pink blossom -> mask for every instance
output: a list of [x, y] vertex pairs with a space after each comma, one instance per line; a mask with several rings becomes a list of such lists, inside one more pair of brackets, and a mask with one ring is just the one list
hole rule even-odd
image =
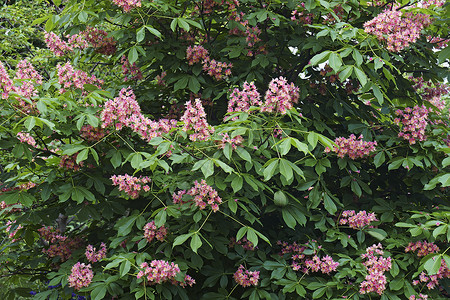
[[244, 287], [248, 287], [252, 285], [257, 287], [260, 272], [258, 271], [250, 271], [245, 269], [243, 265], [240, 265], [238, 269], [233, 275], [235, 282]]
[[120, 7], [126, 12], [128, 12], [137, 7], [141, 7], [141, 0], [113, 0], [114, 4], [115, 4]]
[[124, 127], [128, 127], [140, 135], [142, 139], [149, 141], [154, 138], [160, 136], [164, 133], [167, 133], [175, 127], [177, 122], [174, 120], [161, 119], [157, 122], [145, 117], [141, 112], [141, 109], [131, 88], [124, 88], [119, 92], [119, 96], [106, 102], [100, 116], [102, 123], [102, 129], [111, 126], [115, 126], [116, 130], [120, 130]]
[[[361, 135], [357, 140], [355, 135], [351, 134], [349, 138], [340, 137], [336, 138], [334, 142], [338, 145], [332, 151], [336, 153], [338, 157], [342, 158], [348, 155], [350, 159], [354, 160], [358, 158], [362, 158], [369, 155], [376, 150], [377, 143], [376, 141], [372, 142], [364, 141], [362, 140], [363, 136]], [[327, 146], [324, 152], [329, 152], [331, 151]]]
[[147, 277], [146, 278], [150, 284], [159, 284], [164, 282], [173, 280], [178, 273], [180, 273], [180, 270], [177, 264], [168, 262], [163, 260], [153, 260], [149, 265], [146, 261], [139, 266], [144, 270], [139, 271], [137, 278]]
[[286, 79], [282, 77], [274, 79], [269, 83], [269, 87], [265, 95], [265, 102], [262, 107], [260, 111], [267, 112], [277, 112], [282, 114], [286, 114], [287, 110], [291, 109], [294, 103], [298, 103], [299, 95], [299, 88], [292, 83], [288, 84]]
[[25, 143], [31, 146], [32, 147], [36, 147], [36, 142], [34, 138], [29, 134], [31, 133], [19, 132], [17, 134], [17, 138], [18, 138], [20, 142]]
[[157, 240], [163, 242], [167, 234], [167, 229], [164, 225], [158, 228], [155, 224], [155, 221], [151, 221], [144, 226], [144, 238], [146, 238], [148, 242], [150, 242], [156, 237]]
[[218, 195], [217, 191], [210, 186], [206, 184], [206, 182], [203, 178], [200, 183], [197, 181], [194, 182], [194, 187], [188, 190], [187, 192], [183, 190], [173, 194], [173, 203], [178, 204], [188, 203], [181, 200], [184, 194], [192, 196], [193, 198], [192, 202], [198, 207], [202, 210], [206, 208], [209, 204], [214, 213], [219, 210], [219, 206], [222, 202], [222, 199]]
[[[364, 259], [368, 259], [362, 264], [366, 267], [368, 274], [365, 279], [360, 285], [360, 293], [365, 294], [371, 292], [375, 292], [380, 295], [381, 295], [386, 288], [386, 277], [383, 273], [391, 269], [391, 257], [383, 258], [382, 244], [374, 245], [366, 249], [366, 253], [360, 256]], [[375, 255], [378, 254], [379, 256]]]
[[91, 270], [91, 266], [90, 264], [86, 265], [83, 263], [77, 262], [72, 268], [71, 273], [68, 278], [69, 287], [73, 287], [75, 290], [79, 290], [83, 287], [85, 287], [89, 286], [93, 278], [93, 271]]
[[115, 186], [119, 185], [119, 191], [124, 191], [131, 199], [135, 199], [139, 197], [139, 191], [144, 188], [146, 184], [151, 182], [151, 179], [148, 177], [134, 177], [127, 174], [123, 175], [114, 175], [110, 178]]
[[131, 65], [128, 59], [124, 54], [121, 59], [122, 67], [122, 71], [125, 76], [124, 80], [127, 81], [134, 81], [143, 79], [143, 76], [141, 71], [137, 66], [135, 62]]
[[190, 141], [201, 141], [208, 140], [214, 132], [214, 128], [208, 124], [206, 118], [206, 114], [202, 105], [200, 99], [196, 99], [193, 105], [190, 100], [186, 104], [186, 109], [183, 115], [180, 120], [184, 123], [182, 130], [186, 132], [189, 131], [194, 131], [189, 135]]
[[365, 211], [361, 211], [357, 213], [353, 210], [349, 210], [343, 212], [340, 219], [339, 220], [339, 224], [344, 225], [344, 224], [348, 224], [350, 228], [355, 229], [359, 229], [364, 227], [368, 225], [373, 221], [378, 221], [378, 220], [375, 215], [375, 213], [369, 213], [369, 214]]
[[371, 20], [364, 24], [365, 32], [376, 36], [378, 40], [386, 42], [388, 51], [398, 52], [407, 47], [412, 43], [414, 43], [420, 36], [420, 31], [431, 24], [431, 19], [429, 15], [421, 14], [415, 14], [398, 10], [399, 5], [393, 5], [388, 8]]
[[405, 252], [413, 251], [411, 252], [413, 252], [417, 250], [417, 255], [418, 257], [422, 257], [432, 253], [437, 253], [440, 251], [439, 247], [435, 244], [431, 242], [423, 241], [419, 241], [417, 242], [410, 242], [406, 248], [405, 247]]
[[106, 257], [106, 253], [107, 251], [105, 243], [102, 242], [100, 246], [100, 248], [98, 252], [96, 252], [96, 248], [91, 245], [88, 245], [86, 249], [85, 253], [87, 260], [93, 263], [101, 260]]
[[71, 64], [68, 61], [63, 67], [59, 64], [57, 65], [58, 75], [58, 81], [61, 86], [60, 93], [66, 92], [66, 89], [73, 87], [84, 91], [84, 85], [87, 84], [95, 85], [100, 89], [100, 85], [104, 82], [96, 78], [95, 75], [89, 76], [84, 72], [80, 70], [75, 70]]
[[[263, 104], [260, 100], [260, 95], [256, 88], [254, 82], [249, 83], [245, 82], [241, 91], [237, 88], [234, 89], [230, 96], [228, 104], [228, 108], [227, 113], [238, 112], [249, 112], [250, 107], [253, 106], [259, 107]], [[236, 116], [231, 119], [234, 120], [239, 118]], [[226, 116], [224, 119], [228, 119]]]
[[406, 140], [411, 144], [415, 144], [417, 140], [418, 141], [422, 141], [426, 140], [425, 130], [428, 124], [428, 116], [429, 110], [423, 105], [420, 107], [416, 105], [414, 108], [406, 107], [403, 111], [399, 109], [394, 113], [400, 117], [394, 119], [394, 123], [400, 126], [401, 130], [398, 134], [398, 136]]

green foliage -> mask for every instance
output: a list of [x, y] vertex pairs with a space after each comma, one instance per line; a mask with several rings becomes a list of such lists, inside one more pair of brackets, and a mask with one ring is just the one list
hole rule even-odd
[[[73, 292], [96, 299], [269, 299], [405, 299], [425, 292], [434, 300], [449, 294], [447, 277], [434, 289], [412, 284], [423, 273], [431, 276], [450, 264], [448, 249], [450, 213], [448, 188], [450, 184], [447, 110], [441, 112], [414, 89], [409, 75], [433, 81], [433, 89], [448, 78], [448, 47], [436, 49], [424, 36], [399, 53], [389, 52], [383, 43], [364, 31], [363, 24], [382, 11], [380, 7], [367, 5], [366, 1], [306, 1], [303, 8], [298, 1], [242, 1], [236, 8], [231, 2], [147, 1], [126, 13], [110, 0], [64, 1], [6, 4], [1, 10], [1, 60], [17, 88], [24, 80], [14, 78], [14, 67], [20, 59], [29, 57], [44, 77], [43, 84], [35, 84], [36, 95], [28, 98], [12, 92], [0, 100], [1, 187], [2, 221], [0, 284], [11, 287], [0, 291], [3, 300], [30, 296], [31, 289], [37, 292], [34, 299], [70, 299]], [[263, 102], [270, 80], [282, 76], [299, 88], [299, 101], [285, 113], [263, 111], [257, 105], [240, 112], [226, 112], [233, 88], [242, 89], [244, 82], [254, 81]], [[131, 86], [146, 122], [166, 117], [176, 119], [178, 125], [155, 137], [147, 138], [130, 124], [106, 126], [102, 111], [126, 87]], [[44, 48], [44, 30], [62, 36], [80, 34], [90, 27], [106, 30], [112, 52], [92, 45], [56, 56]], [[386, 289], [382, 295], [360, 293], [360, 286], [369, 273], [361, 256], [366, 248], [381, 242], [385, 257], [390, 257], [392, 265], [386, 273]], [[425, 140], [410, 143], [399, 135], [396, 110], [423, 104], [430, 108]], [[98, 249], [103, 241], [107, 247], [107, 257], [91, 263], [94, 274], [91, 284], [76, 290], [68, 283], [72, 268], [78, 262], [89, 263], [84, 251], [89, 243]], [[193, 129], [181, 129], [189, 120], [180, 120], [187, 100], [202, 99], [211, 135], [208, 139], [193, 141]], [[180, 271], [173, 281], [156, 284], [139, 275], [143, 263], [158, 260], [177, 263]], [[104, 81], [101, 85], [85, 84], [82, 88], [64, 87], [56, 66], [67, 63]], [[336, 138], [362, 135], [364, 141], [377, 143], [375, 150], [355, 159], [334, 153], [339, 150]], [[282, 253], [283, 245], [297, 243], [306, 259], [331, 257], [339, 266], [329, 273], [316, 272], [291, 253]], [[424, 30], [431, 36], [448, 36], [449, 5], [416, 11], [434, 15], [434, 23]], [[46, 239], [38, 230], [50, 225], [74, 244], [68, 257], [48, 254], [57, 243]], [[341, 222], [347, 210], [375, 212], [377, 220], [356, 228]], [[113, 185], [113, 176], [127, 174], [140, 181], [147, 176], [152, 181], [140, 184], [136, 194]], [[247, 270], [260, 272], [258, 284], [243, 287], [232, 277], [241, 265]], [[427, 240], [441, 249], [419, 258], [415, 251], [404, 252], [409, 243]], [[209, 202], [200, 210], [195, 196], [208, 188], [215, 190], [221, 201], [217, 210]], [[217, 79], [205, 70], [212, 59], [232, 65], [230, 74]], [[187, 48], [198, 44], [208, 50], [210, 61], [188, 63]], [[168, 229], [165, 238], [145, 238], [151, 221], [157, 230]], [[291, 20], [294, 9], [312, 17], [311, 23]], [[203, 185], [199, 192], [188, 192], [175, 201], [178, 191], [189, 191], [196, 182]], [[29, 133], [36, 144], [19, 141], [17, 133]], [[193, 276], [196, 285], [181, 287], [186, 275]], [[18, 36], [18, 44], [11, 43], [10, 31]], [[6, 92], [5, 83], [0, 80], [0, 92]], [[12, 15], [22, 16], [12, 24]]]

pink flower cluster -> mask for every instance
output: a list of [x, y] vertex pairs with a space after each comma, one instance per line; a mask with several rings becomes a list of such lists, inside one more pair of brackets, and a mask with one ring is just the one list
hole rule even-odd
[[[278, 241], [277, 244], [283, 246], [279, 255], [290, 254], [293, 261], [291, 266], [294, 271], [302, 271], [303, 273], [308, 274], [310, 270], [314, 272], [320, 271], [324, 274], [330, 274], [333, 270], [335, 272], [340, 263], [334, 261], [329, 255], [319, 258], [319, 256], [314, 253], [315, 254], [312, 258], [308, 258], [304, 253], [307, 247], [296, 243], [291, 244], [284, 242]], [[319, 250], [321, 247], [319, 245]]]
[[150, 190], [150, 186], [146, 184], [151, 182], [151, 179], [148, 177], [134, 177], [127, 174], [123, 175], [113, 175], [111, 178], [114, 186], [119, 186], [119, 191], [124, 191], [130, 198], [135, 199], [139, 197], [139, 193], [142, 189], [146, 192]]
[[141, 7], [141, 0], [113, 0], [114, 4], [115, 4], [120, 7], [126, 12], [128, 12], [137, 7]]
[[209, 52], [203, 46], [199, 45], [194, 45], [193, 47], [189, 46], [186, 51], [186, 58], [188, 62], [189, 65], [192, 65], [196, 63], [202, 62], [209, 58]]
[[188, 203], [182, 200], [183, 195], [187, 194], [193, 197], [193, 201], [197, 207], [199, 207], [201, 210], [206, 208], [207, 204], [209, 204], [214, 212], [217, 212], [219, 209], [219, 204], [222, 203], [222, 199], [218, 195], [217, 191], [210, 186], [206, 184], [206, 181], [202, 179], [200, 183], [197, 181], [194, 182], [194, 186], [186, 192], [185, 190], [182, 190], [177, 193], [173, 193], [172, 198], [173, 196], [173, 204], [179, 204]]
[[97, 79], [95, 75], [89, 76], [83, 71], [74, 69], [70, 62], [68, 62], [62, 66], [59, 64], [57, 65], [58, 75], [58, 81], [61, 86], [60, 93], [66, 92], [66, 89], [71, 88], [72, 86], [83, 91], [84, 91], [84, 85], [87, 84], [96, 85], [100, 90], [101, 86], [99, 85], [103, 84], [103, 80]]
[[130, 88], [124, 88], [119, 92], [119, 96], [113, 100], [109, 100], [105, 103], [103, 111], [101, 113], [102, 128], [115, 125], [116, 130], [121, 130], [124, 126], [130, 128], [135, 132], [141, 135], [141, 138], [148, 141], [155, 137], [161, 136], [163, 133], [167, 133], [176, 126], [177, 120], [172, 120], [162, 119], [158, 121], [154, 121], [142, 115], [141, 110], [134, 94]]
[[17, 138], [18, 138], [20, 142], [25, 143], [31, 146], [32, 147], [36, 147], [36, 142], [34, 138], [29, 134], [31, 133], [19, 132], [17, 134]]
[[[419, 276], [419, 280], [413, 280], [413, 285], [417, 285], [421, 283], [426, 283], [426, 285], [429, 290], [434, 288], [439, 285], [439, 279], [450, 278], [450, 269], [448, 268], [446, 263], [444, 259], [441, 259], [441, 265], [436, 275], [428, 275], [424, 272], [422, 272]], [[436, 256], [431, 259], [436, 260]]]
[[210, 58], [208, 51], [203, 46], [199, 45], [194, 45], [193, 47], [189, 46], [186, 51], [186, 58], [188, 61], [189, 65], [193, 65], [195, 63], [201, 62], [203, 66], [203, 71], [207, 72], [208, 75], [212, 76], [215, 80], [220, 80], [228, 77], [231, 73], [232, 64], [230, 63], [220, 62]]
[[365, 32], [376, 36], [378, 40], [382, 41], [387, 43], [387, 50], [394, 52], [398, 52], [409, 46], [410, 43], [414, 43], [420, 36], [420, 32], [426, 27], [430, 25], [432, 21], [429, 15], [421, 14], [406, 13], [401, 10], [396, 10], [400, 7], [398, 5], [394, 5], [378, 15], [373, 19], [364, 24]]
[[84, 49], [88, 47], [88, 44], [83, 35], [77, 35], [67, 36], [68, 42], [63, 41], [59, 36], [52, 32], [46, 32], [44, 37], [48, 48], [57, 56], [63, 56], [77, 48], [80, 49]]
[[189, 275], [185, 275], [184, 282], [178, 282], [179, 285], [184, 288], [188, 285], [191, 287], [197, 282], [190, 276]]
[[416, 143], [416, 141], [422, 141], [426, 140], [425, 130], [428, 124], [428, 115], [429, 111], [423, 104], [421, 107], [416, 105], [414, 108], [407, 107], [403, 110], [398, 109], [395, 113], [398, 117], [394, 119], [394, 123], [400, 126], [401, 123], [401, 130], [398, 134], [398, 136], [403, 138], [408, 141], [411, 145]]
[[450, 91], [450, 86], [445, 83], [440, 83], [438, 82], [434, 83], [431, 81], [426, 81], [421, 77], [416, 77], [412, 77], [412, 76], [408, 78], [414, 83], [413, 87], [416, 91], [416, 92], [420, 94], [423, 100], [427, 101], [434, 105], [439, 111], [444, 110], [446, 103], [441, 97], [447, 95]]
[[98, 53], [106, 55], [113, 55], [116, 51], [116, 41], [111, 37], [107, 37], [108, 33], [105, 31], [97, 28], [91, 27], [87, 27], [82, 33], [86, 39], [87, 42], [91, 44], [91, 46], [96, 49], [94, 50]]
[[[227, 113], [238, 112], [248, 112], [251, 106], [255, 106], [258, 107], [262, 105], [262, 103], [260, 100], [260, 95], [256, 88], [254, 82], [249, 83], [245, 82], [242, 91], [237, 88], [235, 88], [231, 94], [229, 99]], [[232, 118], [233, 121], [239, 118], [237, 116]], [[224, 119], [228, 119], [226, 116]]]
[[188, 101], [186, 104], [186, 108], [184, 113], [180, 120], [184, 123], [182, 130], [186, 132], [189, 131], [194, 131], [194, 133], [190, 134], [189, 137], [191, 141], [201, 141], [208, 140], [214, 132], [214, 128], [207, 123], [206, 116], [203, 106], [200, 99], [195, 99], [195, 102]]
[[100, 245], [100, 249], [96, 252], [96, 248], [89, 244], [86, 249], [85, 254], [88, 261], [93, 263], [101, 260], [106, 257], [107, 248], [106, 247], [105, 243], [102, 242]]
[[[347, 154], [349, 158], [354, 160], [358, 158], [362, 158], [369, 155], [376, 150], [377, 143], [375, 140], [374, 142], [362, 141], [363, 137], [361, 134], [357, 140], [356, 137], [353, 133], [348, 138], [340, 137], [336, 138], [334, 142], [338, 145], [333, 150], [333, 152], [337, 153], [337, 157], [344, 158]], [[331, 151], [327, 146], [324, 151], [327, 153]]]
[[6, 69], [1, 61], [0, 62], [0, 87], [3, 91], [2, 92], [2, 99], [6, 99], [9, 97], [9, 93], [15, 91], [15, 88], [12, 80], [11, 80], [9, 75]]
[[[367, 270], [368, 274], [365, 279], [360, 285], [360, 294], [365, 294], [370, 292], [374, 292], [381, 295], [386, 288], [386, 277], [383, 273], [391, 269], [391, 257], [385, 258], [382, 256], [384, 253], [382, 249], [382, 245], [380, 243], [377, 245], [373, 245], [366, 249], [366, 253], [361, 255], [362, 259], [367, 259], [363, 263]], [[375, 255], [378, 254], [379, 256]]]
[[[42, 78], [30, 63], [26, 59], [19, 61], [16, 67], [16, 73], [14, 79], [16, 80], [20, 80], [20, 86], [15, 86], [9, 75], [2, 62], [0, 60], [0, 87], [3, 91], [1, 94], [3, 99], [8, 99], [10, 92], [17, 93], [20, 97], [30, 98], [36, 95], [35, 84], [42, 84]], [[31, 104], [17, 97], [18, 105], [14, 104], [16, 106], [20, 109], [29, 114], [34, 108], [34, 104]]]
[[[245, 14], [242, 12], [238, 13], [237, 11], [233, 11], [229, 16], [229, 19], [234, 21], [238, 23], [244, 27], [246, 31], [242, 31], [239, 27], [236, 27], [230, 30], [229, 34], [240, 35], [242, 35], [246, 37], [247, 46], [250, 47], [254, 47], [257, 42], [262, 41], [259, 37], [261, 33], [261, 30], [256, 26], [250, 26], [248, 20], [244, 20], [244, 18]], [[248, 55], [251, 56], [253, 55]]]
[[[340, 264], [337, 262], [333, 261], [332, 257], [331, 257], [327, 255], [321, 258], [321, 259], [316, 255], [311, 259], [306, 259], [304, 262], [305, 267], [312, 270], [314, 272], [318, 272], [319, 270], [324, 274], [329, 274], [333, 271], [337, 271], [336, 270], [339, 265]], [[295, 271], [299, 269], [299, 265], [298, 265], [294, 262], [293, 266], [293, 270]]]
[[229, 138], [231, 137], [227, 134], [229, 133], [224, 133], [221, 141], [218, 141], [218, 147], [219, 149], [223, 149], [224, 148], [226, 144], [230, 144], [233, 150], [234, 148], [234, 150], [239, 146], [241, 146], [244, 140], [242, 136], [238, 135], [233, 138]]
[[162, 260], [153, 260], [149, 265], [146, 261], [139, 266], [144, 270], [139, 271], [137, 278], [141, 278], [145, 276], [150, 284], [159, 284], [164, 282], [169, 281], [175, 280], [175, 276], [180, 272], [178, 265], [172, 262], [172, 263]]
[[423, 241], [419, 241], [417, 242], [410, 242], [406, 248], [405, 247], [405, 252], [413, 251], [411, 252], [413, 252], [417, 250], [417, 256], [420, 257], [425, 256], [432, 253], [436, 253], [440, 250], [438, 246], [435, 244], [431, 242]]
[[124, 81], [134, 81], [143, 79], [143, 76], [141, 71], [137, 66], [135, 62], [131, 65], [128, 59], [124, 54], [121, 59], [123, 76], [124, 74], [125, 76]]
[[144, 226], [144, 238], [146, 238], [148, 242], [152, 242], [152, 240], [156, 237], [157, 240], [163, 242], [167, 234], [167, 229], [164, 225], [159, 228], [156, 227], [155, 222], [156, 221], [151, 221]]
[[75, 154], [70, 156], [66, 155], [62, 155], [60, 160], [59, 167], [63, 169], [69, 170], [78, 171], [84, 166], [84, 161], [82, 161], [78, 164], [77, 165], [76, 160], [78, 153]]
[[80, 132], [80, 136], [87, 141], [92, 142], [96, 142], [102, 139], [105, 135], [105, 130], [102, 128], [97, 128], [90, 125], [85, 125], [81, 127]]
[[18, 231], [24, 227], [20, 224], [12, 231], [12, 227], [16, 222], [16, 220], [10, 221], [9, 219], [6, 224], [6, 226], [7, 226], [5, 230], [8, 235], [8, 238], [11, 239], [11, 244], [19, 240], [15, 238], [15, 237]]
[[266, 92], [265, 97], [265, 102], [260, 111], [267, 112], [277, 112], [282, 114], [286, 114], [286, 111], [292, 108], [294, 103], [298, 103], [299, 95], [299, 88], [292, 83], [288, 84], [287, 79], [281, 76], [278, 78], [272, 79]]
[[310, 13], [305, 13], [305, 4], [303, 1], [297, 8], [297, 9], [291, 12], [292, 17], [291, 18], [292, 21], [296, 21], [297, 23], [308, 24], [312, 24], [313, 19], [314, 15]]
[[154, 78], [157, 80], [157, 84], [161, 86], [166, 86], [166, 81], [165, 83], [164, 79], [167, 74], [167, 72], [166, 71], [162, 71], [161, 74], [162, 75], [158, 75]]
[[68, 260], [72, 254], [72, 251], [76, 250], [82, 246], [82, 241], [80, 237], [71, 238], [59, 234], [59, 230], [56, 230], [51, 227], [41, 227], [38, 231], [42, 239], [46, 241], [48, 247], [47, 249], [43, 249], [43, 253], [47, 254], [50, 257], [54, 257], [59, 256], [62, 261]]
[[250, 271], [245, 269], [243, 265], [240, 265], [238, 269], [233, 275], [235, 282], [244, 287], [248, 287], [252, 285], [255, 286], [258, 284], [260, 271]]
[[368, 225], [373, 221], [379, 221], [376, 217], [375, 213], [369, 213], [369, 214], [365, 211], [361, 211], [357, 213], [353, 210], [348, 210], [343, 212], [340, 219], [339, 220], [339, 224], [344, 225], [344, 224], [348, 224], [350, 228], [355, 229], [359, 229], [364, 227]]
[[242, 246], [244, 250], [253, 251], [256, 249], [256, 248], [252, 242], [251, 242], [245, 237], [237, 241], [236, 240], [233, 236], [231, 239], [230, 237], [230, 242], [228, 246], [231, 248], [235, 246], [233, 245], [240, 245]]
[[428, 295], [422, 294], [418, 294], [420, 295], [415, 296], [417, 295], [411, 295], [409, 298], [409, 300], [426, 300], [428, 299]]
[[69, 287], [73, 287], [76, 290], [80, 290], [81, 288], [89, 286], [93, 278], [93, 271], [91, 270], [91, 266], [90, 264], [86, 265], [83, 263], [78, 262], [71, 268], [71, 273], [68, 278]]

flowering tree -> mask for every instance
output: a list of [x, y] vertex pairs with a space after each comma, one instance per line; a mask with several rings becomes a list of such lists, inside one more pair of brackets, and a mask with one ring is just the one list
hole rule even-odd
[[449, 295], [450, 258], [449, 249], [449, 113], [447, 103], [450, 49], [447, 45], [449, 5], [441, 1], [400, 2], [330, 1], [238, 1], [54, 0], [51, 9], [56, 12], [34, 20], [34, 26], [45, 26], [41, 34], [48, 51], [38, 57], [46, 67], [35, 67], [28, 58], [14, 64], [0, 62], [1, 213], [2, 225], [0, 283], [11, 288], [0, 290], [1, 298], [32, 297], [36, 299], [119, 299], [438, 299]]

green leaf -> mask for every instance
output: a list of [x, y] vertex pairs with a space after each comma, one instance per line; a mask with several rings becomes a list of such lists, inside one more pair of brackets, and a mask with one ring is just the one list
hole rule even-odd
[[154, 28], [150, 26], [146, 25], [145, 28], [151, 33], [161, 39], [162, 37], [162, 36], [161, 32]]
[[329, 50], [325, 51], [315, 55], [310, 61], [310, 65], [313, 66], [315, 66], [326, 61], [331, 53], [331, 51], [327, 51]]
[[242, 189], [243, 183], [243, 177], [238, 175], [236, 175], [233, 179], [231, 183], [232, 189], [233, 187], [233, 192], [236, 193]]
[[189, 89], [194, 93], [198, 93], [200, 89], [200, 83], [196, 77], [192, 76], [191, 76], [189, 80]]
[[447, 46], [447, 47], [441, 50], [438, 55], [439, 63], [443, 63], [445, 61], [450, 58], [450, 46]]
[[107, 289], [105, 285], [101, 285], [96, 287], [91, 291], [90, 295], [92, 300], [100, 300], [104, 299], [105, 295], [106, 295]]
[[81, 11], [78, 15], [78, 18], [80, 22], [85, 23], [87, 21], [88, 15], [85, 11]]
[[175, 83], [174, 88], [174, 92], [179, 91], [177, 90], [185, 89], [189, 81], [190, 76], [183, 76]]
[[263, 173], [264, 175], [264, 180], [266, 181], [270, 179], [274, 174], [277, 166], [278, 166], [278, 161], [279, 160], [275, 159], [265, 168]]
[[297, 224], [296, 220], [293, 215], [292, 215], [288, 209], [284, 208], [282, 210], [282, 215], [283, 219], [287, 226], [293, 229], [295, 229], [296, 224]]
[[295, 138], [291, 138], [290, 140], [292, 145], [298, 149], [300, 151], [304, 152], [305, 154], [305, 155], [309, 153], [308, 145], [304, 143], [299, 141], [299, 140]]
[[309, 132], [307, 136], [307, 140], [310, 145], [311, 145], [313, 149], [316, 147], [319, 137], [317, 133], [313, 132]]
[[214, 160], [214, 163], [220, 167], [227, 173], [231, 173], [235, 170], [229, 166], [225, 163], [219, 160]]
[[376, 167], [377, 168], [383, 164], [385, 160], [385, 155], [384, 151], [382, 151], [378, 153], [377, 154], [374, 158], [374, 163]]
[[248, 226], [247, 235], [247, 239], [256, 247], [258, 244], [258, 237], [254, 229], [249, 227]]
[[76, 158], [76, 163], [78, 164], [82, 161], [86, 160], [88, 156], [89, 150], [89, 148], [85, 148], [85, 149], [78, 153], [77, 157]]
[[121, 263], [123, 264], [121, 264], [119, 269], [120, 277], [126, 276], [129, 271], [130, 271], [131, 267], [131, 262], [128, 260], [125, 261]]
[[355, 72], [356, 75], [362, 87], [364, 87], [366, 84], [368, 80], [367, 75], [359, 68], [354, 68]]
[[324, 197], [324, 206], [327, 211], [332, 215], [336, 214], [337, 208], [334, 202], [331, 197], [327, 194], [325, 194]]
[[137, 31], [136, 36], [136, 41], [139, 43], [143, 41], [145, 37], [145, 26], [142, 27]]
[[382, 105], [384, 101], [383, 96], [383, 95], [380, 89], [377, 85], [373, 84], [372, 87], [374, 94], [374, 95], [378, 101], [379, 104]]
[[342, 83], [344, 81], [352, 75], [354, 66], [346, 66], [339, 74], [339, 78]]
[[114, 168], [116, 168], [120, 166], [122, 162], [122, 156], [120, 152], [121, 151], [115, 151], [110, 161]]
[[235, 150], [238, 155], [244, 160], [250, 162], [252, 161], [251, 156], [243, 147], [237, 147], [236, 150]]
[[290, 182], [289, 181], [293, 178], [293, 171], [288, 161], [284, 159], [280, 159], [280, 165], [279, 167], [281, 175], [285, 177], [286, 181]]
[[363, 58], [361, 54], [357, 49], [353, 49], [353, 51], [352, 55], [354, 59], [357, 66], [360, 67], [363, 62]]
[[387, 237], [387, 233], [383, 229], [375, 228], [371, 228], [367, 230], [367, 234], [368, 233], [375, 238], [381, 241], [385, 239]]
[[435, 238], [440, 235], [446, 233], [448, 229], [448, 225], [446, 224], [444, 224], [438, 227], [433, 230], [433, 235]]
[[237, 233], [236, 236], [236, 241], [237, 241], [241, 240], [243, 236], [247, 233], [248, 227], [246, 226], [242, 227], [241, 227]]
[[128, 59], [130, 64], [133, 65], [134, 62], [136, 62], [139, 56], [137, 51], [136, 47], [133, 47], [129, 50], [128, 55]]
[[194, 234], [195, 233], [187, 233], [189, 234], [184, 234], [176, 237], [173, 243], [172, 248], [178, 245], [179, 245], [183, 244], [186, 240]]
[[212, 160], [207, 160], [206, 163], [205, 163], [202, 165], [201, 170], [205, 177], [205, 179], [214, 174], [214, 164]]
[[197, 250], [201, 247], [202, 243], [201, 239], [197, 233], [193, 235], [191, 239], [190, 246], [193, 252], [197, 253]]
[[443, 255], [436, 255], [429, 258], [425, 262], [423, 266], [426, 271], [427, 271], [428, 275], [433, 275], [437, 274], [441, 265], [441, 256]]
[[332, 69], [337, 73], [342, 65], [342, 60], [339, 54], [334, 52], [332, 52], [329, 57], [329, 64]]

